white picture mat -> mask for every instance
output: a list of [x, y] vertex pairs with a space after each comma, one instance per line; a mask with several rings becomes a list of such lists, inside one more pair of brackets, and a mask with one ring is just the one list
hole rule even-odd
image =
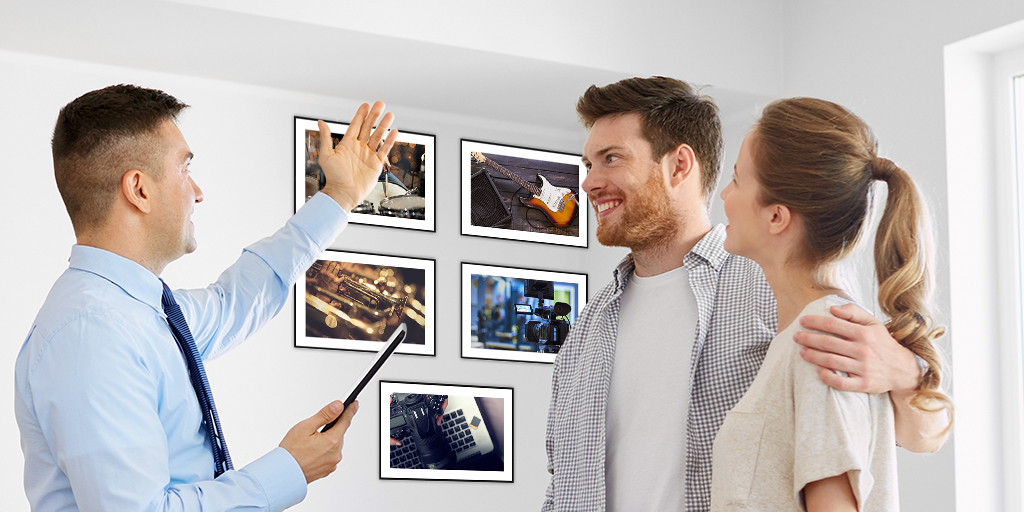
[[[513, 388], [499, 388], [379, 381], [381, 402], [380, 413], [381, 436], [380, 443], [380, 478], [444, 480], [475, 480], [512, 482], [513, 478], [514, 439], [513, 430]], [[390, 405], [387, 401], [392, 393], [412, 393], [472, 397], [490, 397], [503, 399], [504, 419], [503, 449], [504, 471], [448, 470], [390, 468]], [[494, 428], [488, 425], [488, 429]]]
[[[462, 139], [461, 144], [461, 189], [462, 193], [461, 216], [462, 234], [488, 237], [582, 247], [587, 247], [588, 225], [587, 209], [591, 206], [581, 185], [586, 177], [586, 166], [582, 163], [581, 156], [473, 141]], [[495, 228], [472, 225], [470, 216], [471, 194], [470, 180], [471, 176], [471, 154], [474, 150], [485, 153], [574, 165], [578, 167], [578, 181], [577, 204], [579, 224], [577, 237], [545, 233], [537, 233], [512, 229]]]
[[462, 358], [473, 358], [534, 362], [553, 363], [558, 354], [553, 354], [474, 348], [471, 343], [472, 333], [472, 275], [481, 275], [528, 279], [532, 279], [577, 284], [577, 301], [579, 309], [573, 312], [578, 316], [587, 303], [588, 292], [587, 287], [588, 275], [529, 269], [462, 263], [461, 283], [462, 287]]
[[[435, 262], [431, 260], [349, 252], [329, 250], [318, 258], [318, 260], [358, 263], [381, 266], [411, 268], [424, 270], [424, 345], [401, 343], [394, 353], [428, 355], [435, 355], [435, 321], [433, 312], [435, 295]], [[383, 341], [361, 340], [347, 340], [306, 336], [305, 273], [296, 284], [295, 297], [295, 337], [297, 347], [351, 350], [377, 352], [380, 348]], [[413, 321], [407, 318], [406, 322]], [[390, 336], [390, 331], [385, 334]]]
[[[397, 142], [421, 145], [425, 147], [424, 157], [425, 211], [423, 220], [356, 213], [349, 213], [349, 222], [354, 223], [430, 231], [435, 231], [435, 136], [399, 131]], [[295, 117], [295, 124], [295, 201], [296, 209], [302, 206], [305, 202], [304, 178], [305, 174], [305, 130], [319, 131], [317, 121]], [[326, 122], [333, 134], [344, 134], [348, 127], [348, 123]]]

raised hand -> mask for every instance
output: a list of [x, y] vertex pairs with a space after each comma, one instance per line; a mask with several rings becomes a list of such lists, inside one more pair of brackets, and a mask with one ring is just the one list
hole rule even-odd
[[[385, 107], [384, 102], [378, 101], [371, 107], [364, 102], [358, 109], [341, 141], [334, 148], [329, 128], [323, 121], [319, 121], [320, 137], [319, 162], [326, 178], [326, 183], [321, 191], [331, 197], [347, 212], [360, 203], [369, 193], [378, 179], [384, 162], [398, 136], [398, 130], [388, 131], [394, 119], [393, 113], [388, 112], [381, 117]], [[380, 119], [374, 131], [373, 126]]]

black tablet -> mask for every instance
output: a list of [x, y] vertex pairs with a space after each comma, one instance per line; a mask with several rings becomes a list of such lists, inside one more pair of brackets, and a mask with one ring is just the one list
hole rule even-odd
[[[360, 392], [368, 383], [404, 339], [407, 333], [407, 327], [405, 323], [402, 323], [379, 350], [376, 356], [361, 374], [359, 378], [355, 381], [347, 394], [344, 404], [346, 408], [355, 400]], [[338, 419], [335, 419], [323, 427], [320, 432], [325, 432], [334, 426]]]

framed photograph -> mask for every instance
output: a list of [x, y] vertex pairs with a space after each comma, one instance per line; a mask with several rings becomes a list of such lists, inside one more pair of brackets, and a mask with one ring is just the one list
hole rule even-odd
[[[399, 136], [390, 153], [376, 185], [367, 198], [353, 209], [349, 217], [350, 223], [431, 231], [435, 231], [435, 136], [399, 130]], [[325, 185], [325, 179], [319, 164], [320, 134], [316, 119], [295, 116], [294, 120], [295, 154], [295, 206], [296, 210]], [[347, 123], [327, 122], [335, 144], [340, 141], [348, 127]]]
[[461, 215], [462, 235], [468, 235], [583, 247], [588, 247], [587, 209], [589, 205], [581, 186], [587, 171], [578, 155], [488, 143], [463, 139], [461, 143], [461, 178], [462, 188]]
[[435, 355], [435, 322], [433, 310], [435, 273], [435, 260], [327, 250], [308, 270], [296, 285], [295, 318], [295, 347], [367, 351], [376, 352], [401, 323], [407, 323], [408, 334], [395, 353]]
[[386, 381], [381, 380], [380, 385], [381, 410], [380, 417], [380, 479], [408, 479], [513, 482], [513, 388]]
[[586, 303], [588, 275], [584, 274], [462, 263], [462, 358], [468, 358], [553, 363], [569, 329]]

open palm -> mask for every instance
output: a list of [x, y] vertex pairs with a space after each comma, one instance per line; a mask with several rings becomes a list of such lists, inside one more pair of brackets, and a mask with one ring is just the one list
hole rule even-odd
[[350, 211], [367, 196], [378, 179], [383, 163], [397, 138], [397, 130], [388, 131], [394, 119], [393, 113], [386, 113], [374, 129], [374, 125], [386, 107], [383, 102], [377, 101], [371, 107], [364, 102], [358, 109], [341, 141], [334, 147], [329, 128], [323, 121], [319, 121], [320, 137], [319, 162], [326, 179], [322, 192], [330, 196], [346, 211]]

